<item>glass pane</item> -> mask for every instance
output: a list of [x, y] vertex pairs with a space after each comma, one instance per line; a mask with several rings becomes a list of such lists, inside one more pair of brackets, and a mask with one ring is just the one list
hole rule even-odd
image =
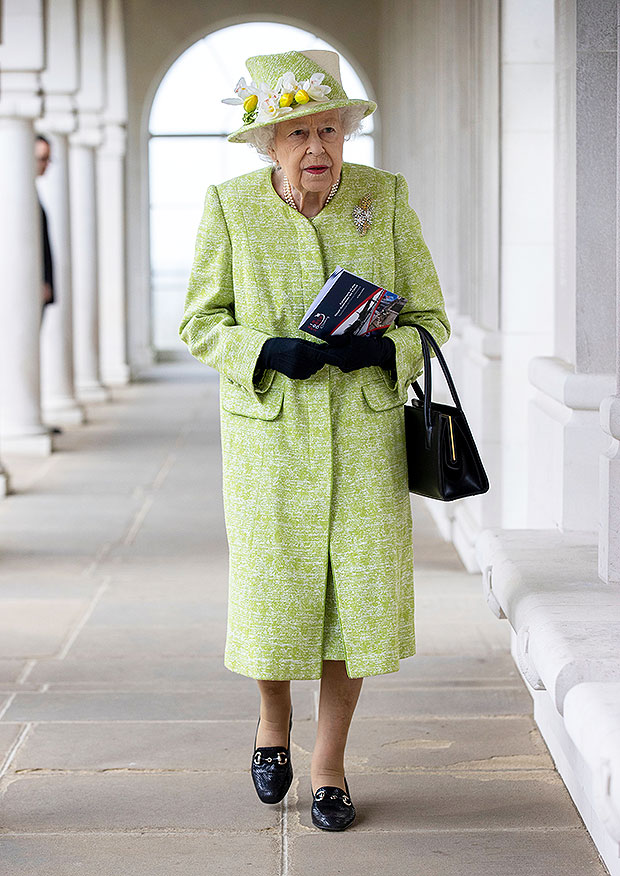
[[207, 186], [267, 165], [259, 157], [255, 150], [244, 144], [230, 144], [222, 137], [179, 137], [171, 138], [151, 138], [149, 151], [150, 161], [150, 199], [153, 206], [162, 207], [167, 205], [192, 204], [202, 202]]
[[374, 142], [372, 136], [366, 135], [359, 135], [345, 142], [343, 152], [344, 160], [350, 162], [374, 166]]

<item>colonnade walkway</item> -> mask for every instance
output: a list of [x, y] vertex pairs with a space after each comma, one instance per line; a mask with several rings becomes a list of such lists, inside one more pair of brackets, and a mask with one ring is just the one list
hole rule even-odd
[[318, 681], [297, 681], [293, 686], [295, 720], [292, 747], [295, 780], [285, 804], [270, 807], [258, 802], [248, 773], [259, 701], [255, 683], [222, 667], [226, 609], [227, 557], [220, 487], [217, 375], [194, 361], [156, 366], [139, 381], [114, 391], [111, 403], [88, 407], [89, 424], [66, 430], [57, 440], [58, 452], [46, 459], [5, 458], [18, 492], [0, 504], [0, 869], [1, 876], [242, 876], [297, 876], [374, 873], [384, 876], [550, 876], [593, 876], [606, 872], [531, 719], [531, 700], [510, 658], [508, 622], [496, 620], [483, 602], [479, 575], [466, 574], [451, 546], [441, 540], [421, 503], [415, 506], [418, 655], [402, 663], [400, 672], [366, 680], [350, 736], [347, 775], [359, 818], [346, 833], [327, 834], [313, 828], [310, 819], [309, 759], [314, 739]]

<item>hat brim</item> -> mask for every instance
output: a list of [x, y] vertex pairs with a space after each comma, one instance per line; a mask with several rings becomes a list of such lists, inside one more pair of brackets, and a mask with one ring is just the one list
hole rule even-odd
[[247, 135], [258, 129], [274, 125], [282, 122], [317, 113], [350, 106], [357, 106], [366, 108], [362, 117], [366, 117], [375, 111], [377, 107], [376, 103], [368, 100], [345, 98], [341, 99], [323, 102], [313, 102], [300, 106], [292, 111], [277, 118], [245, 125], [227, 137], [228, 142], [248, 143]]

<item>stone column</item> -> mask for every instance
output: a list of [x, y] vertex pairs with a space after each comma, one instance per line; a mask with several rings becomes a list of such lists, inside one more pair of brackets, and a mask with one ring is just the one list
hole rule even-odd
[[44, 115], [36, 124], [37, 131], [50, 139], [52, 164], [38, 180], [39, 194], [48, 214], [52, 253], [54, 262], [55, 302], [46, 308], [41, 337], [41, 379], [43, 412], [47, 421], [56, 424], [78, 424], [84, 422], [84, 412], [75, 397], [73, 354], [73, 319], [69, 195], [68, 134], [75, 130], [76, 121], [73, 97], [78, 88], [77, 43], [77, 0], [46, 0], [46, 68], [40, 77], [44, 92]]
[[[446, 353], [491, 483], [489, 493], [454, 503], [427, 503], [444, 536], [453, 541], [466, 567], [472, 572], [478, 569], [475, 553], [476, 538], [483, 528], [501, 525], [503, 497], [501, 397], [502, 363], [502, 340], [500, 330], [500, 148], [500, 89], [501, 25], [500, 4], [478, 0], [459, 5], [452, 52], [458, 57], [459, 69], [453, 77], [461, 82], [459, 94], [460, 117], [459, 132], [462, 147], [457, 157], [459, 187], [454, 191], [448, 186], [450, 196], [434, 206], [446, 223], [449, 212], [458, 214], [457, 236], [449, 248], [459, 253], [461, 269], [454, 277], [458, 309], [449, 312], [454, 332], [446, 348]], [[433, 67], [432, 53], [428, 59], [427, 78]], [[433, 163], [433, 149], [429, 148], [427, 167]], [[427, 107], [427, 113], [434, 113], [433, 105]], [[420, 81], [421, 96], [426, 86]], [[444, 165], [443, 174], [452, 172]]]
[[0, 263], [2, 267], [2, 282], [0, 286], [0, 438], [4, 450], [46, 455], [53, 449], [49, 431], [42, 425], [40, 408], [39, 337], [42, 304], [41, 221], [35, 186], [34, 137], [33, 119], [41, 113], [38, 75], [43, 66], [43, 13], [40, 2], [33, 0], [7, 0], [4, 9], [4, 27], [0, 49], [0, 67], [2, 71], [2, 88], [0, 92], [0, 244]]
[[103, 143], [97, 154], [98, 226], [99, 232], [99, 284], [101, 371], [103, 382], [109, 386], [126, 384], [130, 377], [126, 351], [125, 214], [124, 165], [126, 146], [126, 76], [122, 13], [119, 0], [108, 0], [106, 8], [106, 106], [103, 114], [104, 128]]
[[[600, 464], [600, 516], [598, 565], [599, 575], [606, 582], [620, 583], [620, 176], [616, 176], [616, 222], [615, 226], [616, 248], [616, 394], [604, 399], [601, 405], [601, 424], [604, 431], [611, 440], [610, 445], [601, 457]], [[620, 51], [617, 58], [617, 72], [616, 155], [616, 167], [620, 167]], [[615, 35], [620, 47], [620, 27]]]
[[99, 367], [98, 263], [96, 186], [95, 179], [95, 147], [99, 144], [100, 136], [99, 130], [93, 127], [81, 129], [70, 136], [70, 186], [71, 234], [73, 288], [73, 304], [75, 380], [78, 399], [84, 402], [106, 401], [109, 395], [100, 382]]
[[617, 5], [609, 0], [556, 0], [555, 180], [555, 302], [554, 356], [531, 360], [529, 378], [538, 391], [530, 410], [530, 525], [564, 530], [596, 530], [599, 523], [598, 464], [608, 442], [600, 428], [599, 408], [604, 397], [615, 392], [616, 207]]
[[72, 264], [73, 280], [75, 379], [78, 398], [86, 402], [104, 401], [110, 396], [100, 381], [99, 348], [99, 300], [96, 168], [96, 148], [102, 144], [102, 113], [105, 101], [104, 28], [101, 0], [82, 0], [78, 5], [80, 88], [76, 95], [76, 104], [78, 111], [78, 128], [70, 137], [70, 185]]
[[601, 405], [601, 424], [604, 431], [611, 439], [611, 444], [600, 460], [600, 492], [601, 514], [599, 534], [599, 546], [598, 563], [599, 575], [603, 581], [620, 584], [620, 369], [616, 395], [604, 399]]
[[501, 165], [500, 320], [502, 335], [502, 380], [500, 402], [502, 429], [502, 487], [503, 493], [502, 526], [506, 528], [528, 527], [528, 409], [535, 390], [527, 379], [530, 359], [553, 354], [554, 239], [553, 235], [554, 185], [554, 0], [538, 0], [534, 5], [520, 0], [502, 0], [501, 111]]
[[43, 127], [44, 121], [38, 127], [51, 141], [52, 165], [39, 182], [40, 195], [48, 214], [52, 252], [54, 261], [55, 302], [46, 308], [41, 337], [41, 380], [44, 417], [51, 423], [64, 425], [84, 423], [84, 410], [77, 402], [75, 396], [73, 354], [73, 316], [69, 192], [68, 139], [65, 133], [51, 134], [50, 121]]
[[34, 132], [32, 119], [0, 117], [0, 251], [0, 262], [3, 274], [0, 292], [0, 437], [4, 450], [45, 455], [52, 451], [50, 434], [40, 421], [39, 335], [42, 305], [41, 242], [41, 222], [34, 181]]

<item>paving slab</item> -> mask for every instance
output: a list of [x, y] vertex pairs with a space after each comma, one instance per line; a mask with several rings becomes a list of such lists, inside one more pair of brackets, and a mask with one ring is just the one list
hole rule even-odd
[[109, 688], [129, 689], [133, 688], [152, 689], [153, 687], [177, 691], [201, 689], [215, 681], [234, 682], [239, 686], [239, 690], [249, 685], [255, 690], [256, 681], [228, 670], [224, 665], [221, 653], [214, 657], [176, 658], [151, 657], [147, 660], [137, 660], [131, 656], [109, 656], [104, 660], [73, 658], [70, 653], [63, 659], [39, 659], [27, 677], [34, 683], [49, 683], [52, 689], [69, 689], [80, 687], [94, 690]]
[[0, 683], [9, 682], [15, 682], [22, 673], [28, 662], [26, 659], [12, 659], [0, 659]]
[[[70, 570], [65, 567], [59, 570], [52, 568], [43, 568], [39, 560], [34, 564], [22, 564], [22, 568], [12, 570], [0, 576], [0, 599], [4, 605], [5, 601], [36, 600], [59, 601], [76, 599], [83, 600], [90, 600], [101, 584], [103, 576], [94, 578], [83, 575], [83, 564]], [[0, 568], [4, 568], [4, 557]]]
[[154, 568], [147, 563], [144, 567], [133, 564], [129, 565], [121, 558], [113, 557], [99, 566], [99, 574], [111, 576], [106, 591], [106, 598], [114, 599], [120, 602], [147, 602], [172, 599], [180, 594], [187, 600], [208, 601], [209, 606], [226, 605], [228, 580], [228, 563], [211, 557], [198, 568], [181, 568], [177, 565], [173, 568]]
[[[363, 830], [395, 832], [413, 830], [509, 829], [526, 831], [530, 829], [578, 827], [582, 822], [559, 775], [551, 770], [465, 770], [362, 774], [349, 781], [351, 795], [358, 813], [355, 826]], [[298, 774], [301, 802], [298, 805], [300, 825], [312, 828], [310, 814], [310, 775]]]
[[168, 772], [134, 774], [106, 772], [95, 775], [61, 775], [12, 778], [2, 797], [2, 822], [0, 834], [13, 831], [28, 832], [91, 830], [195, 829], [214, 831], [244, 832], [278, 830], [281, 806], [259, 805], [249, 776], [242, 773]]
[[[258, 714], [259, 698], [257, 685], [251, 691], [245, 687], [242, 693], [235, 682], [213, 682], [208, 694], [203, 691], [196, 692], [158, 691], [132, 691], [68, 692], [64, 691], [26, 692], [15, 695], [3, 718], [5, 722], [43, 721], [162, 720], [217, 720], [246, 719]], [[312, 717], [314, 712], [314, 699], [310, 690], [295, 696], [295, 712], [301, 719]]]
[[[25, 551], [5, 550], [0, 538], [0, 598], [54, 598], [57, 593], [56, 584], [60, 589], [61, 598], [81, 596], [88, 594], [95, 580], [86, 570], [93, 566], [92, 556], [46, 556], [43, 562], [38, 554]], [[97, 587], [101, 579], [96, 580]]]
[[110, 577], [105, 596], [120, 601], [138, 599], [145, 601], [164, 599], [172, 599], [181, 595], [186, 599], [208, 600], [209, 604], [226, 599], [228, 582], [229, 568], [228, 558], [221, 550], [216, 553], [211, 553], [207, 558], [201, 557], [200, 562], [187, 559], [183, 564], [162, 562], [155, 565], [151, 558], [138, 563], [133, 556], [130, 562], [127, 558], [116, 556], [109, 556], [98, 566], [99, 575]]
[[[102, 722], [72, 724], [44, 723], [33, 726], [12, 762], [12, 771], [19, 774], [29, 771], [62, 770], [99, 771], [104, 770], [179, 770], [238, 771], [247, 773], [247, 782], [251, 782], [249, 769], [257, 720], [253, 718], [248, 720], [208, 722], [175, 721], [145, 722]], [[15, 725], [0, 725], [0, 751], [3, 739], [8, 742], [18, 734]], [[316, 729], [316, 725], [308, 719], [305, 723]]]
[[[477, 622], [453, 620], [437, 617], [433, 611], [424, 612], [418, 605], [416, 617], [416, 634], [417, 654], [424, 656], [442, 656], [462, 653], [472, 657], [478, 656], [492, 660], [497, 653], [505, 653], [510, 647], [510, 627], [506, 624], [499, 624], [495, 618], [495, 624], [483, 622], [479, 618]], [[489, 617], [494, 619], [490, 612]]]
[[218, 605], [214, 605], [203, 598], [199, 600], [174, 599], [171, 594], [167, 598], [151, 599], [147, 602], [139, 598], [128, 598], [127, 593], [122, 600], [111, 598], [107, 592], [93, 610], [84, 629], [88, 630], [94, 627], [164, 627], [197, 627], [203, 631], [215, 620], [219, 622], [218, 634], [225, 633], [226, 605], [222, 602]]
[[221, 655], [224, 646], [225, 632], [222, 628], [221, 620], [212, 619], [199, 626], [187, 628], [183, 627], [148, 628], [142, 627], [94, 627], [86, 624], [72, 644], [69, 653], [75, 659], [106, 659], [110, 654], [118, 656], [132, 656], [136, 661], [158, 657], [183, 657], [194, 656], [203, 657]]
[[379, 873], [383, 876], [495, 876], [502, 873], [511, 876], [550, 876], [561, 872], [563, 876], [604, 876], [607, 872], [598, 857], [597, 850], [587, 834], [579, 830], [555, 830], [503, 831], [491, 829], [468, 832], [437, 830], [427, 831], [376, 833], [352, 827], [343, 834], [332, 835], [317, 831], [313, 835], [295, 836], [289, 842], [290, 863], [288, 872], [293, 876], [315, 876], [319, 873], [341, 876]]
[[0, 724], [0, 770], [7, 756], [17, 740], [23, 728], [21, 725]]
[[207, 554], [203, 549], [195, 553], [184, 553], [182, 561], [179, 557], [178, 551], [166, 557], [151, 558], [132, 554], [123, 557], [111, 555], [106, 556], [99, 564], [102, 574], [112, 574], [115, 580], [129, 579], [139, 585], [140, 579], [147, 588], [152, 582], [156, 585], [159, 580], [184, 581], [190, 583], [198, 578], [210, 586], [213, 577], [215, 581], [220, 570], [228, 570], [229, 562], [226, 544], [222, 543], [218, 551]]
[[364, 680], [364, 686], [366, 690], [408, 687], [433, 687], [437, 685], [445, 684], [456, 687], [463, 686], [484, 686], [489, 683], [521, 687], [525, 685], [510, 653], [499, 653], [493, 660], [480, 657], [445, 655], [430, 656], [417, 653], [411, 657], [400, 661], [399, 671], [371, 677]]
[[280, 843], [277, 838], [257, 834], [241, 835], [228, 830], [223, 834], [198, 835], [189, 833], [178, 833], [130, 835], [119, 833], [101, 835], [96, 833], [85, 834], [22, 836], [0, 836], [0, 875], [5, 876], [106, 876], [245, 876], [279, 876]]
[[[541, 769], [554, 770], [553, 762], [530, 716], [510, 716], [487, 718], [433, 718], [429, 720], [366, 718], [352, 721], [346, 752], [347, 774], [366, 772], [401, 771], [414, 769], [505, 770]], [[295, 744], [310, 754], [314, 745], [317, 725], [313, 722], [294, 723], [292, 738]]]
[[[0, 503], [0, 527], [3, 545], [8, 549], [37, 556], [44, 564], [48, 556], [81, 555], [92, 555], [107, 540], [115, 541], [123, 536], [136, 513], [135, 503], [130, 497], [115, 495], [109, 496], [98, 496], [96, 514], [93, 508], [93, 498], [87, 495], [83, 496], [31, 495], [25, 503], [23, 496], [16, 509], [13, 502]], [[8, 504], [9, 510], [3, 507]]]
[[494, 686], [490, 683], [483, 688], [462, 686], [457, 689], [449, 686], [429, 688], [367, 689], [362, 691], [356, 711], [357, 718], [382, 716], [387, 717], [401, 716], [405, 717], [425, 715], [459, 715], [463, 716], [492, 715], [527, 714], [531, 713], [531, 698], [523, 686], [516, 688], [512, 686]]
[[24, 657], [28, 658], [52, 655], [58, 651], [72, 628], [77, 623], [88, 607], [88, 600], [70, 599], [3, 599], [0, 617], [0, 639], [3, 657]]

